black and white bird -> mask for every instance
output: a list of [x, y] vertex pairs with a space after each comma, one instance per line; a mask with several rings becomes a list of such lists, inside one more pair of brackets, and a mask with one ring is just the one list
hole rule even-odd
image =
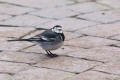
[[27, 41], [35, 43], [38, 45], [39, 45], [46, 51], [47, 55], [47, 56], [52, 57], [57, 57], [58, 55], [52, 53], [51, 50], [55, 50], [59, 48], [63, 45], [65, 38], [64, 34], [62, 30], [62, 26], [58, 25], [57, 25], [52, 28], [47, 30], [42, 33], [30, 38], [26, 39], [22, 39], [8, 40], [9, 41]]

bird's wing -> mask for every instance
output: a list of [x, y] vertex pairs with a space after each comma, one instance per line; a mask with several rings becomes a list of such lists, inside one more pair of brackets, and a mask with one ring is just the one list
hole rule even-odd
[[50, 31], [46, 31], [42, 33], [35, 36], [29, 39], [31, 39], [37, 41], [55, 41], [57, 36], [56, 33]]

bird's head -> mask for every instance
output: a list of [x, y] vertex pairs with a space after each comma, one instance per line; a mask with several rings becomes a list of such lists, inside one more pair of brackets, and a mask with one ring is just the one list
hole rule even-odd
[[62, 26], [58, 25], [57, 25], [53, 27], [52, 30], [53, 32], [58, 33], [63, 33], [62, 28]]

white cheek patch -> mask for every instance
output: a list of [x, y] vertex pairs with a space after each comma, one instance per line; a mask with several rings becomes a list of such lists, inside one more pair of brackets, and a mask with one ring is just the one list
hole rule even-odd
[[52, 30], [52, 31], [58, 33], [62, 33], [62, 29], [60, 28], [55, 28], [53, 29]]

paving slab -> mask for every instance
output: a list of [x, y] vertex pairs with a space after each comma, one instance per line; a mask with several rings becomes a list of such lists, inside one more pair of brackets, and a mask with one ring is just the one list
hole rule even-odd
[[11, 0], [13, 1], [7, 0], [0, 0], [0, 1], [5, 2], [12, 3], [24, 6], [26, 7], [27, 5], [27, 7], [40, 8], [40, 9], [43, 8], [50, 8], [58, 6], [62, 6], [72, 4], [75, 2], [68, 0], [58, 0], [60, 1], [56, 0], [29, 0], [29, 2], [24, 0], [16, 1], [18, 0]]
[[0, 22], [0, 24], [9, 25], [21, 26], [25, 26], [29, 27], [36, 26], [36, 25], [41, 23], [41, 24], [52, 20], [48, 19], [44, 19], [36, 16], [28, 15], [20, 15], [15, 17], [14, 17], [10, 19], [3, 22]]
[[99, 80], [97, 79], [102, 80], [119, 80], [120, 78], [120, 77], [116, 75], [108, 74], [103, 73], [94, 71], [89, 71], [82, 73], [78, 75], [71, 78], [65, 80]]
[[120, 62], [118, 61], [113, 61], [115, 62], [110, 62], [99, 66], [94, 69], [95, 70], [104, 72], [112, 74], [120, 75], [120, 70], [119, 72], [120, 68]]
[[77, 51], [72, 52], [64, 54], [67, 55], [78, 58], [84, 58], [90, 60], [97, 61], [106, 62], [104, 63], [108, 62], [119, 61], [120, 60], [120, 56], [119, 52], [120, 54], [120, 49], [116, 47], [103, 46], [101, 47], [97, 47], [90, 49], [80, 49]]
[[120, 27], [120, 22], [116, 23], [111, 24], [113, 23], [109, 24], [105, 24], [97, 25], [92, 27], [88, 27], [77, 31], [77, 33], [81, 34], [79, 33], [84, 34], [95, 36], [108, 38], [111, 37], [112, 37], [116, 35], [120, 34], [120, 29], [119, 25]]
[[64, 44], [68, 46], [72, 46], [86, 48], [94, 48], [95, 47], [108, 45], [120, 43], [114, 40], [111, 40], [103, 38], [98, 37], [86, 36], [84, 37], [82, 37], [74, 39], [67, 41], [66, 40]]
[[36, 69], [31, 69], [24, 71], [17, 73], [19, 74], [14, 75], [14, 79], [17, 80], [64, 80], [75, 75], [75, 74], [67, 72], [60, 71], [56, 70], [54, 70], [43, 68], [34, 68]]
[[[53, 21], [43, 24], [43, 26], [47, 27], [45, 28], [50, 28], [56, 25], [62, 25], [63, 27], [63, 31], [74, 31], [87, 27], [93, 26], [99, 24], [95, 22], [92, 22], [84, 20], [71, 18], [65, 18], [60, 20], [54, 21]], [[38, 27], [40, 26], [42, 25], [38, 25]], [[80, 34], [79, 33], [79, 35], [80, 35]]]
[[36, 63], [45, 59], [46, 59], [46, 56], [43, 54], [38, 54], [32, 53], [28, 52], [30, 53], [19, 52], [15, 52], [9, 51], [10, 52], [6, 51], [4, 51], [0, 53], [0, 58], [1, 56], [0, 60], [3, 61], [1, 60], [6, 61], [16, 62], [23, 63], [32, 63], [30, 64], [35, 63]]
[[120, 40], [120, 34], [115, 34], [117, 35], [114, 35], [110, 37], [111, 39]]
[[98, 3], [111, 7], [116, 9], [119, 8], [120, 8], [120, 1], [118, 0], [97, 0]]
[[12, 78], [13, 77], [7, 74], [0, 74], [0, 79], [3, 80], [15, 80]]
[[[0, 30], [0, 37], [3, 38], [10, 38], [11, 36], [11, 40], [13, 36], [13, 38], [16, 37], [14, 38], [19, 38], [26, 34], [27, 34], [35, 30], [34, 28], [30, 28], [16, 27], [8, 27], [6, 26], [2, 27], [1, 25]], [[8, 24], [8, 26], [9, 26], [9, 25]], [[9, 33], [9, 34], [8, 35], [8, 33]]]
[[[11, 39], [6, 38], [0, 38], [0, 43], [1, 47], [0, 45], [0, 50], [4, 50], [7, 51], [5, 50], [9, 51], [7, 50], [12, 51], [17, 51], [32, 45], [34, 44], [29, 42], [23, 41], [24, 42], [16, 41], [10, 42], [6, 41]], [[12, 46], [11, 47], [11, 45], [12, 45]]]
[[67, 8], [76, 12], [83, 14], [94, 12], [100, 11], [103, 10], [107, 10], [111, 8], [104, 6], [103, 6], [99, 4], [98, 4], [95, 2], [88, 2], [84, 3], [81, 3], [69, 6]]
[[17, 73], [21, 71], [27, 70], [27, 69], [31, 68], [28, 64], [20, 63], [9, 62], [5, 61], [7, 62], [3, 61], [0, 61], [0, 72], [3, 73], [11, 73], [12, 74]]
[[[87, 20], [96, 22], [101, 23], [110, 23], [115, 22], [120, 20], [120, 10], [118, 9], [119, 10], [115, 9], [117, 10], [112, 10], [108, 11], [110, 10], [104, 11], [97, 11], [93, 13], [83, 15], [79, 15], [78, 18], [86, 19]], [[94, 15], [94, 19], [93, 17]]]
[[62, 57], [53, 58], [44, 60], [45, 61], [40, 61], [39, 63], [34, 65], [35, 66], [39, 67], [43, 67], [55, 69], [63, 71], [67, 71], [77, 73], [85, 71], [94, 67], [95, 66], [102, 64], [98, 62], [93, 62], [79, 59], [67, 57], [64, 57], [60, 56]]
[[[29, 14], [40, 16], [47, 18], [57, 19], [61, 19], [67, 17], [77, 15], [79, 13], [74, 12], [71, 10], [67, 9], [63, 7], [64, 8], [58, 8], [44, 9], [39, 11], [33, 12], [32, 12]], [[51, 13], [51, 14], [50, 15], [50, 13]]]
[[33, 11], [35, 9], [29, 8], [27, 8], [13, 5], [9, 4], [0, 4], [0, 13], [5, 14], [14, 15], [18, 15], [22, 14]]
[[11, 18], [11, 16], [9, 15], [4, 14], [0, 14], [0, 21], [5, 20]]

